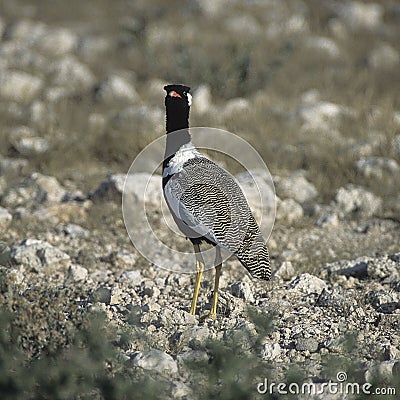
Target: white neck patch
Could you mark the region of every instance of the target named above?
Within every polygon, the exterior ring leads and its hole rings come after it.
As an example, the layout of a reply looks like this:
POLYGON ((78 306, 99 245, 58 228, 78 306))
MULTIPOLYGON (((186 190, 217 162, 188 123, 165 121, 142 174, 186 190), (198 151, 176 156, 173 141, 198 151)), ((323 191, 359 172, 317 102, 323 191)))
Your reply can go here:
POLYGON ((189 93, 187 93, 188 105, 191 106, 192 102, 192 95, 189 93))
POLYGON ((163 171, 163 177, 175 174, 182 171, 184 163, 193 158, 200 157, 204 157, 195 147, 191 141, 189 143, 182 145, 172 158, 170 160, 166 166, 163 171))

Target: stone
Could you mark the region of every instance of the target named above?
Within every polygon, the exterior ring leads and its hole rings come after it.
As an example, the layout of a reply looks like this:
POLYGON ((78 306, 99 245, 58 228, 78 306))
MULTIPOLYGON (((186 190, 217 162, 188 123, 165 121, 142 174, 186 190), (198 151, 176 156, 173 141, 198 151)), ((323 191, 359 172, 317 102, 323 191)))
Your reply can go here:
POLYGON ((100 286, 91 294, 90 299, 91 301, 95 303, 99 303, 110 304, 111 298, 111 290, 108 288, 101 286, 100 286))
POLYGON ((275 181, 277 194, 279 197, 284 199, 289 198, 294 200, 301 204, 307 202, 314 200, 318 195, 318 193, 315 187, 312 183, 308 182, 304 175, 304 171, 297 171, 288 177, 275 178, 275 181))
MULTIPOLYGON (((110 254, 110 259, 113 264, 123 269, 133 268, 135 264, 137 259, 138 258, 136 254, 123 250, 119 251, 117 251, 110 254)), ((127 271, 130 273, 139 273, 140 276, 140 271, 127 271)), ((132 279, 134 276, 134 274, 132 274, 132 279)))
POLYGON ((280 357, 282 352, 282 348, 280 347, 279 343, 275 343, 271 344, 267 343, 265 344, 264 344, 262 349, 261 352, 261 357, 265 360, 270 361, 275 360, 280 357))
POLYGON ((277 221, 281 221, 290 224, 292 224, 302 219, 304 215, 303 207, 294 200, 289 198, 290 199, 281 200, 278 198, 277 204, 277 208, 276 217, 277 221))
POLYGON ((321 294, 322 290, 327 289, 327 284, 321 279, 315 276, 308 273, 303 274, 299 275, 290 283, 289 288, 298 292, 306 294, 321 294))
POLYGON ((163 326, 169 327, 173 326, 175 327, 181 325, 185 326, 189 325, 193 325, 197 324, 197 320, 195 316, 186 311, 178 309, 174 307, 170 306, 165 306, 161 311, 159 315, 159 324, 163 326))
POLYGON ((50 148, 48 141, 42 137, 38 137, 30 128, 23 126, 15 129, 10 132, 9 137, 9 141, 12 146, 22 155, 27 157, 32 156, 40 155, 46 152, 50 148))
POLYGON ((36 76, 20 71, 0 71, 0 97, 5 100, 14 101, 18 103, 28 103, 38 96, 43 86, 43 80, 36 76))
POLYGON ((184 399, 182 400, 188 399, 193 397, 193 392, 191 388, 187 385, 185 383, 178 381, 174 381, 176 382, 173 382, 172 390, 171 394, 174 399, 184 399))
POLYGON ((71 261, 69 255, 54 247, 50 244, 44 241, 33 239, 26 239, 19 245, 12 248, 11 253, 11 257, 14 262, 36 272, 49 272, 61 270, 65 270, 70 265, 71 261))
POLYGON ((136 105, 127 107, 115 113, 110 116, 110 123, 115 129, 131 132, 134 125, 136 132, 148 132, 154 135, 154 130, 156 130, 165 123, 164 120, 164 112, 158 107, 150 107, 146 105, 136 105))
POLYGON ((139 270, 131 270, 127 271, 124 271, 121 276, 123 279, 127 281, 134 286, 138 286, 141 285, 141 284, 144 279, 144 278, 139 270))
POLYGON ((366 294, 366 297, 369 303, 373 306, 376 311, 386 314, 390 314, 394 312, 398 309, 400 309, 400 296, 395 293, 390 293, 386 291, 382 290, 376 291, 371 291, 366 294))
POLYGON ((290 280, 295 274, 295 270, 291 261, 283 261, 275 272, 274 275, 279 277, 283 279, 284 280, 290 280))
POLYGON ((72 238, 86 238, 90 236, 90 232, 86 229, 76 224, 67 224, 63 229, 64 233, 68 236, 72 238))
POLYGON ((133 360, 133 365, 137 366, 143 369, 157 372, 164 375, 176 375, 178 371, 177 362, 168 354, 160 350, 154 349, 149 349, 142 352, 137 352, 134 356, 133 360))
POLYGON ((135 88, 128 79, 123 76, 115 75, 111 75, 97 87, 95 92, 97 97, 98 97, 105 102, 112 104, 119 101, 122 102, 134 103, 140 101, 139 96, 135 88))
POLYGON ((9 226, 10 226, 12 219, 12 214, 8 212, 8 210, 0 206, 0 233, 4 233, 9 226))
POLYGON ((41 40, 37 42, 36 46, 41 52, 53 57, 57 57, 62 56, 73 51, 77 48, 79 39, 77 35, 73 32, 67 29, 63 28, 51 28, 39 39, 41 40))
POLYGON ((368 64, 372 66, 373 68, 383 70, 391 69, 397 67, 400 61, 400 57, 399 52, 390 45, 386 43, 383 43, 372 49, 367 58, 368 64))
POLYGON ((65 275, 66 280, 69 281, 74 282, 85 281, 88 275, 88 270, 85 268, 79 265, 73 264, 68 269, 65 275))
POLYGON ((247 99, 243 98, 236 98, 229 100, 225 105, 224 110, 223 108, 222 115, 226 118, 228 118, 239 113, 248 112, 250 109, 250 103, 247 99))
POLYGON ((6 266, 11 260, 11 250, 9 246, 5 243, 4 242, 0 242, 0 266, 6 266))
POLYGON ((362 158, 356 162, 355 166, 358 173, 362 175, 364 178, 381 180, 381 179, 395 176, 400 174, 400 167, 398 163, 393 159, 381 157, 370 157, 368 158, 362 158))
POLYGON ((297 116, 303 123, 302 130, 313 130, 317 131, 322 129, 330 129, 338 124, 344 116, 352 115, 352 111, 344 106, 329 102, 320 101, 303 105, 295 112, 297 116))
POLYGON ((366 3, 359 1, 348 1, 350 2, 338 3, 333 7, 342 21, 343 21, 347 28, 353 31, 370 30, 374 30, 381 26, 383 22, 384 9, 382 5, 370 2, 366 3))
POLYGON ((337 58, 341 56, 341 52, 338 46, 335 41, 328 37, 309 37, 305 43, 307 48, 313 51, 318 51, 321 55, 325 55, 333 59, 337 58))
POLYGON ((47 202, 53 203, 57 203, 61 202, 66 195, 66 190, 60 185, 58 181, 55 177, 43 175, 39 173, 32 173, 31 178, 38 188, 43 195, 39 197, 43 197, 47 202))
POLYGON ((93 85, 95 80, 92 72, 87 66, 71 55, 66 55, 50 64, 49 69, 50 78, 52 85, 64 87, 70 89, 87 89, 93 85))
POLYGON ((339 219, 338 214, 334 213, 329 214, 324 214, 319 217, 316 223, 316 225, 321 227, 324 228, 333 228, 338 226, 339 224, 339 219))
POLYGON ((250 285, 246 282, 235 282, 229 286, 229 290, 232 295, 238 298, 240 298, 246 301, 247 302, 254 302, 254 298, 250 285))
POLYGON ((0 174, 3 175, 9 174, 16 175, 18 176, 23 174, 26 170, 28 166, 28 161, 24 159, 10 158, 4 157, 0 154, 0 174))
POLYGON ((202 84, 193 92, 193 109, 196 113, 203 114, 210 110, 212 105, 212 98, 210 89, 208 85, 202 84))
POLYGON ((380 210, 382 204, 382 200, 374 194, 369 192, 361 187, 350 184, 337 190, 335 200, 337 206, 340 211, 345 214, 349 214, 367 216, 372 216, 380 210))
POLYGON ((162 190, 160 182, 163 180, 160 175, 151 175, 147 173, 136 173, 127 175, 123 174, 116 174, 103 181, 95 191, 90 194, 90 198, 95 202, 104 201, 116 201, 120 202, 122 199, 122 194, 124 190, 127 195, 132 195, 135 201, 139 203, 144 202, 159 206, 162 198, 162 190))
POLYGON ((318 350, 319 344, 317 340, 313 338, 310 338, 298 337, 295 342, 296 350, 301 351, 310 351, 308 352, 313 353, 318 350))

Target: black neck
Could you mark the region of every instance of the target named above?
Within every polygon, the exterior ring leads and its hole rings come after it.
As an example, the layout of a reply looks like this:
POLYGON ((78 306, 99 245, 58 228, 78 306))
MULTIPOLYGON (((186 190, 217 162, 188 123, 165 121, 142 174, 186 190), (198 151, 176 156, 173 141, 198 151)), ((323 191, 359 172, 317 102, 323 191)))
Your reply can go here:
POLYGON ((166 111, 166 128, 167 134, 181 129, 187 129, 189 126, 189 110, 190 110, 189 106, 184 107, 180 104, 176 105, 177 104, 167 104, 166 111))

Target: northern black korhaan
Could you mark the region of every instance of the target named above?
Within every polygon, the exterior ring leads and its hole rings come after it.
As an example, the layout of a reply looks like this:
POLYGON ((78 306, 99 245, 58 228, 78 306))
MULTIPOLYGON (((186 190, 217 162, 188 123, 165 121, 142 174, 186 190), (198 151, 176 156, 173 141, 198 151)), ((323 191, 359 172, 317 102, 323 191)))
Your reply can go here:
POLYGON ((190 313, 195 314, 197 301, 204 265, 200 247, 202 240, 216 247, 216 268, 213 301, 210 314, 211 318, 216 318, 219 280, 222 264, 220 248, 224 248, 236 256, 253 277, 266 280, 270 279, 270 266, 269 253, 259 227, 252 214, 242 190, 230 174, 197 150, 191 141, 189 129, 189 114, 192 97, 188 86, 173 84, 164 87, 167 93, 165 98, 167 139, 165 156, 163 164, 163 190, 165 199, 173 217, 180 230, 193 244, 196 257, 196 284, 190 313))

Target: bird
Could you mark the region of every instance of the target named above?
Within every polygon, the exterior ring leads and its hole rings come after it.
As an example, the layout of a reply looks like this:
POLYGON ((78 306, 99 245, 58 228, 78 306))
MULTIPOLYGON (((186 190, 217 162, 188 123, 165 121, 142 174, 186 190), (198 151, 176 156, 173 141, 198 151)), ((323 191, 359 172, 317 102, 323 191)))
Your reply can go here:
POLYGON ((200 286, 205 265, 200 246, 204 242, 215 246, 215 277, 213 297, 209 318, 215 319, 217 315, 218 292, 222 266, 221 249, 225 249, 231 254, 236 256, 241 263, 253 277, 269 281, 271 273, 269 252, 265 240, 240 187, 232 175, 198 150, 192 142, 189 126, 189 114, 192 103, 190 87, 180 84, 169 84, 163 87, 166 92, 165 102, 166 114, 166 140, 165 153, 162 168, 162 187, 165 200, 175 222, 181 231, 192 243, 196 261, 196 281, 190 310, 190 314, 195 315, 200 286))

